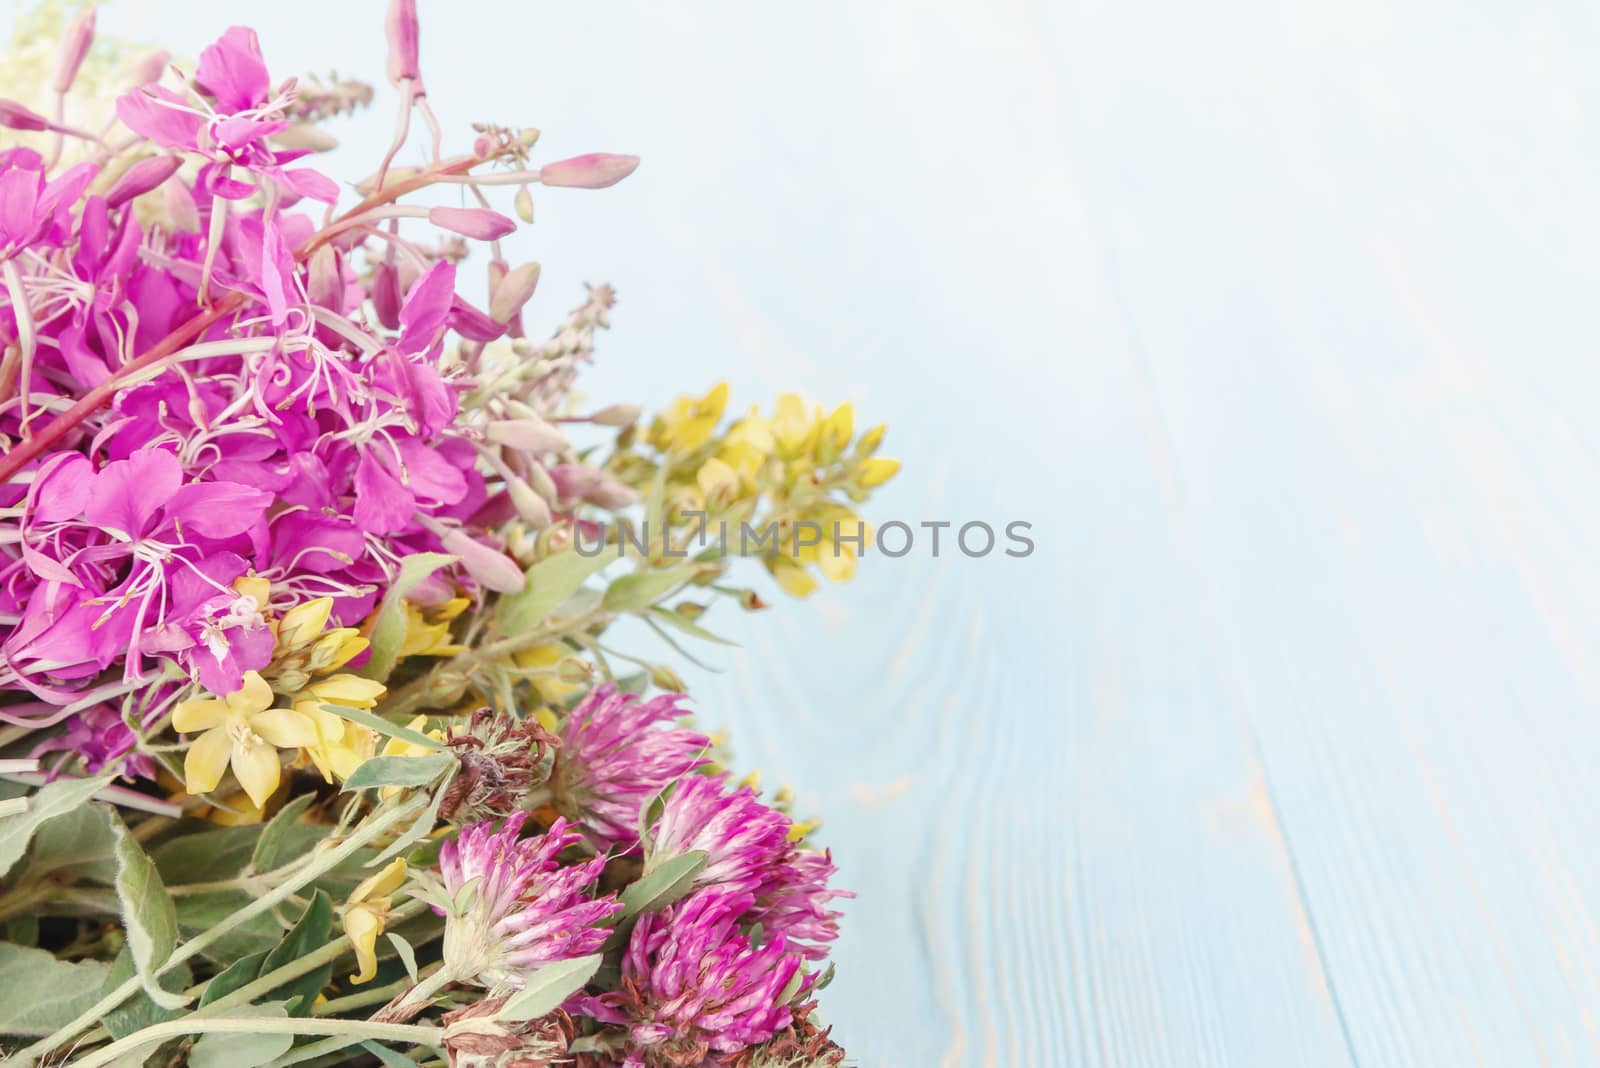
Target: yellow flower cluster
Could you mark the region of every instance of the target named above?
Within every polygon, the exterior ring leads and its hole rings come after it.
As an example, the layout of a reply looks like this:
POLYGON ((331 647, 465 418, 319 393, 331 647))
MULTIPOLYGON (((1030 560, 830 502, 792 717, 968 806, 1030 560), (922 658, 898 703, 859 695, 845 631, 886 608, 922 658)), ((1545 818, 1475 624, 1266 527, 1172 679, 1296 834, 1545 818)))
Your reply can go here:
MULTIPOLYGON (((654 459, 630 453, 614 459, 615 473, 644 494, 664 467, 669 520, 687 524, 689 512, 704 513, 710 523, 751 524, 765 565, 785 591, 800 598, 809 595, 818 585, 806 568, 813 566, 831 581, 846 581, 854 574, 857 546, 869 542, 872 532, 849 505, 861 502, 899 470, 899 461, 876 455, 886 429, 879 424, 856 437, 853 408, 848 402, 828 412, 792 393, 779 396, 769 415, 755 405, 719 434, 728 399, 727 383, 720 383, 702 396, 680 396, 651 423, 643 438, 656 454, 654 459)), ((734 552, 744 543, 735 527, 726 540, 734 552)))
MULTIPOLYGON (((243 686, 236 692, 180 702, 173 711, 173 727, 183 733, 199 733, 185 755, 185 789, 195 795, 213 791, 230 768, 258 815, 281 782, 280 750, 299 750, 294 766, 314 766, 327 782, 341 781, 378 752, 376 731, 337 713, 336 709, 372 710, 387 691, 382 683, 338 670, 368 648, 368 641, 356 628, 328 626, 334 602, 328 597, 302 603, 267 623, 275 634, 274 659, 262 672, 245 672, 243 686), (290 708, 275 707, 280 696, 288 698, 290 708)), ((461 649, 450 642, 449 623, 469 605, 469 600, 460 597, 434 610, 408 609, 403 655, 452 656, 461 649)), ((252 576, 238 579, 234 589, 266 606, 270 592, 265 579, 252 576)), ((418 755, 423 749, 391 739, 381 755, 418 755)))

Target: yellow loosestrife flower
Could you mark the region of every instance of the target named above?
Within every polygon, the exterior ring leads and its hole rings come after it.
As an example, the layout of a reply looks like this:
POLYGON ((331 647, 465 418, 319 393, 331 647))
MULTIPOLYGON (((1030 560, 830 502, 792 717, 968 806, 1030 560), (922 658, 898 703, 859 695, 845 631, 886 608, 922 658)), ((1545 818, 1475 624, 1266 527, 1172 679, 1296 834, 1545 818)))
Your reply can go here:
POLYGON ((296 702, 295 708, 307 716, 316 726, 317 742, 303 750, 305 754, 323 776, 325 782, 343 781, 359 766, 374 755, 376 744, 375 732, 363 725, 355 723, 329 710, 316 701, 296 702))
POLYGON ((363 881, 351 894, 343 911, 344 929, 357 957, 358 970, 350 976, 352 984, 361 984, 370 981, 376 974, 377 963, 376 942, 389 917, 393 895, 406 879, 407 867, 404 858, 396 858, 387 867, 363 881))
POLYGON ((398 654, 399 659, 415 656, 450 657, 465 651, 466 647, 454 643, 450 630, 450 623, 472 604, 469 598, 457 597, 436 608, 424 609, 409 602, 404 603, 406 633, 398 654))
POLYGON ((185 787, 190 794, 202 794, 215 789, 229 766, 255 806, 262 807, 279 784, 281 772, 278 748, 301 748, 316 743, 316 725, 300 711, 272 707, 275 697, 270 687, 256 671, 244 672, 242 688, 221 699, 201 699, 182 702, 173 710, 173 728, 184 733, 202 732, 189 747, 185 760, 185 787))

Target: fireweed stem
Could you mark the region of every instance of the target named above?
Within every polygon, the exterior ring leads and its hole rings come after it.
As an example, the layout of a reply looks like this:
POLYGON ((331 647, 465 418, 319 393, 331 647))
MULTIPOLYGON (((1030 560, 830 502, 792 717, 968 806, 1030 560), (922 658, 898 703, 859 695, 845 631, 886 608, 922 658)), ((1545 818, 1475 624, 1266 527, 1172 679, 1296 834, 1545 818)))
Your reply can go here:
MULTIPOLYGON (((246 301, 241 294, 231 294, 213 306, 197 313, 145 352, 122 367, 84 395, 78 402, 0 458, 0 484, 5 484, 26 465, 39 457, 92 413, 105 405, 130 379, 156 365, 204 333, 206 329, 238 311, 246 301)), ((475 166, 499 158, 500 151, 485 157, 472 156, 445 163, 400 182, 383 186, 293 252, 295 262, 302 262, 334 237, 341 222, 368 213, 449 176, 464 176, 475 166)))
MULTIPOLYGON (((426 798, 417 798, 379 815, 336 847, 330 850, 298 874, 177 948, 164 964, 155 971, 157 977, 211 945, 236 926, 275 907, 311 881, 334 867, 363 846, 403 820, 418 813, 426 802, 426 798)), ((77 1034, 120 1005, 140 988, 140 977, 133 976, 70 1022, 19 1052, 18 1063, 25 1064, 70 1040, 77 1034)))

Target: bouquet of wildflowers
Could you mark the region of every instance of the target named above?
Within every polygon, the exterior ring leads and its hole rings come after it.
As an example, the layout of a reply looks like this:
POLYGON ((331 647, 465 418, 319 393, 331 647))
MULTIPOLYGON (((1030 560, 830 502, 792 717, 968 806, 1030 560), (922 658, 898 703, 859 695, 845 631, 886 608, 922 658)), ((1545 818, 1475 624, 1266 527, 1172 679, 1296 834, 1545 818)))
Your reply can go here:
POLYGON ((697 730, 676 672, 637 647, 689 656, 718 600, 765 607, 740 576, 757 565, 792 596, 850 575, 865 534, 854 510, 898 465, 876 455, 883 428, 856 433, 848 404, 826 414, 793 396, 728 418, 726 387, 676 400, 658 414, 586 403, 576 388, 615 298, 596 284, 547 335, 533 323, 538 264, 508 262, 500 246, 544 190, 601 189, 630 175, 638 160, 606 153, 541 163, 534 130, 485 124, 453 132, 436 121, 419 66, 415 3, 393 0, 384 26, 399 114, 391 147, 366 176, 342 185, 316 166, 334 124, 373 105, 374 90, 353 80, 274 78, 251 29, 228 28, 191 63, 95 39, 92 8, 33 14, 0 78, 0 720, 0 1048, 17 1064, 253 1066, 319 1064, 800 1068, 844 1061, 816 1014, 843 894, 811 825, 729 769, 718 741, 697 730), (464 271, 477 270, 482 295, 462 296, 464 271))

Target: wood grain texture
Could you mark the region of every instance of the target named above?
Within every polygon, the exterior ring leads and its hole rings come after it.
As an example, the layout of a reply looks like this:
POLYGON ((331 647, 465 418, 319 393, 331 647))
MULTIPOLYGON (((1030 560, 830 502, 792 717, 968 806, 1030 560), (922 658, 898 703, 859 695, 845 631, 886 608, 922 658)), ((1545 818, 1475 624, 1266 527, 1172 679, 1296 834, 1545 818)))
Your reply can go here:
MULTIPOLYGON (((623 297, 588 386, 595 397, 651 402, 728 377, 740 406, 792 387, 892 424, 887 449, 908 465, 872 509, 876 519, 1031 520, 1039 549, 1030 559, 868 559, 856 584, 757 616, 707 620, 745 643, 690 679, 706 719, 731 726, 739 759, 794 787, 853 888, 825 1014, 866 1068, 1538 1068, 1600 1064, 1599 668, 1593 654, 1600 600, 1596 324, 1600 15, 1573 0, 1534 3, 950 0, 494 5, 495 34, 424 4, 424 68, 445 123, 528 120, 544 128, 549 159, 598 148, 642 154, 640 173, 605 195, 546 196, 509 255, 546 264, 533 317, 554 322, 585 280, 613 280, 623 297)), ((155 33, 191 56, 230 21, 256 23, 275 71, 323 70, 336 37, 342 73, 382 72, 378 4, 124 1, 102 12, 101 26, 131 36, 155 33)), ((354 170, 384 146, 386 122, 346 139, 354 170)))

